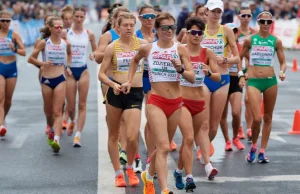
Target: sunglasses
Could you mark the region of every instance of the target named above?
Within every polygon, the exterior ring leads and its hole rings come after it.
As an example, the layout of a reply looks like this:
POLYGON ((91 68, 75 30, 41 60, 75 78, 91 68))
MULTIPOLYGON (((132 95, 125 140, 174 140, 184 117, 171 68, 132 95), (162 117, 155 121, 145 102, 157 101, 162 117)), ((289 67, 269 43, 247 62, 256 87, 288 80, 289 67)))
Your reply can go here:
POLYGON ((3 23, 10 23, 12 21, 9 19, 1 19, 0 21, 3 23))
POLYGON ((54 27, 56 29, 63 29, 64 26, 62 25, 52 25, 52 27, 54 27))
POLYGON ((201 30, 188 30, 187 32, 192 35, 194 36, 199 35, 197 36, 202 36, 203 35, 203 31, 201 30))
POLYGON ((160 27, 162 31, 167 31, 172 30, 172 31, 176 30, 177 26, 175 25, 164 25, 160 26, 160 27))
POLYGON ((252 14, 240 14, 239 16, 242 18, 251 18, 252 16, 252 14))
POLYGON ((156 14, 141 14, 143 15, 139 15, 144 19, 150 19, 148 18, 152 19, 155 19, 156 18, 156 14))
POLYGON ((257 19, 258 23, 266 25, 269 25, 273 23, 273 20, 269 19, 265 20, 267 19, 258 19, 258 21, 257 19))

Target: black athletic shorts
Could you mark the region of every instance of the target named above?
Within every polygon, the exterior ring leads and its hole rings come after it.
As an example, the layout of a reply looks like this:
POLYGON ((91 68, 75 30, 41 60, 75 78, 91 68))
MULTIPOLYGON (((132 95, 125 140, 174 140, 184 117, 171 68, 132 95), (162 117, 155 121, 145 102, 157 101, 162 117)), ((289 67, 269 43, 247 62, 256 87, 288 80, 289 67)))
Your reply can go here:
POLYGON ((241 92, 242 94, 243 90, 243 89, 239 87, 238 82, 239 84, 239 80, 238 76, 230 76, 230 83, 228 95, 229 96, 233 93, 237 92, 241 92))

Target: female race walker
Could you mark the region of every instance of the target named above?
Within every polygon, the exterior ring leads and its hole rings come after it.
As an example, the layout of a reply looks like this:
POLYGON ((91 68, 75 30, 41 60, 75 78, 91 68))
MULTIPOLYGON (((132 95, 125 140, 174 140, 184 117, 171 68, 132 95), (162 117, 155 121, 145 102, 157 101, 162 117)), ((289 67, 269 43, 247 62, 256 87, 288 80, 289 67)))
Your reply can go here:
POLYGON ((11 20, 11 14, 6 11, 0 11, 0 137, 4 137, 7 131, 7 127, 5 121, 5 119, 10 109, 12 103, 12 99, 17 80, 17 74, 16 54, 23 56, 26 56, 25 48, 22 42, 20 35, 16 32, 10 29, 9 28, 11 20))
POLYGON ((195 83, 195 76, 189 57, 189 53, 185 47, 177 44, 173 40, 176 28, 174 17, 169 13, 160 13, 156 19, 155 24, 156 32, 157 30, 158 41, 147 45, 140 48, 139 52, 135 55, 131 62, 128 81, 123 87, 128 90, 134 83, 133 79, 140 60, 144 58, 147 58, 149 66, 149 76, 151 84, 151 93, 147 103, 148 122, 155 138, 156 149, 151 156, 151 162, 148 171, 144 171, 141 176, 144 183, 144 193, 150 194, 155 193, 153 178, 155 171, 158 175, 158 179, 161 190, 163 194, 172 194, 174 193, 167 188, 167 156, 170 149, 169 145, 172 140, 178 124, 179 124, 182 102, 179 78, 180 73, 188 82, 195 83))
MULTIPOLYGON (((145 4, 140 7, 139 12, 139 19, 141 23, 141 29, 137 30, 136 34, 138 38, 147 40, 150 43, 157 41, 157 37, 155 35, 156 31, 154 28, 154 24, 156 16, 154 9, 152 5, 145 4)), ((155 145, 154 141, 155 141, 150 129, 149 126, 148 122, 146 122, 145 128, 144 132, 147 150, 147 155, 148 155, 146 164, 146 168, 148 168, 150 163, 150 159, 151 155, 155 149, 155 145)), ((144 59, 143 85, 143 88, 144 92, 145 102, 147 102, 149 96, 151 91, 151 85, 149 80, 148 65, 148 61, 144 59)), ((139 154, 138 154, 135 159, 135 169, 136 173, 137 171, 142 172, 142 165, 139 154)), ((147 117, 147 112, 145 109, 146 117, 147 117)), ((146 109, 147 107, 144 108, 146 109)))
MULTIPOLYGON (((218 82, 221 78, 220 74, 216 73, 217 69, 216 61, 216 57, 211 49, 202 48, 200 44, 205 30, 205 24, 197 17, 192 17, 186 21, 188 43, 185 47, 188 49, 196 78, 196 82, 192 84, 187 81, 181 76, 180 82, 183 101, 181 116, 179 126, 183 137, 181 146, 179 152, 178 167, 173 174, 175 181, 175 185, 177 189, 182 189, 185 187, 186 192, 196 188, 193 178, 192 172, 193 164, 193 156, 194 134, 197 134, 201 127, 204 118, 202 112, 205 108, 205 104, 203 88, 205 75, 213 80, 218 82), (182 178, 182 173, 184 167, 186 175, 186 184, 184 185, 182 178)), ((205 141, 200 142, 200 147, 207 148, 207 150, 203 150, 202 155, 205 156, 205 168, 207 176, 210 179, 214 178, 218 172, 217 169, 213 168, 209 159, 209 145, 208 130, 204 131, 201 131, 201 135, 206 136, 205 141), (201 146, 205 144, 208 146, 201 146)))
MULTIPOLYGON (((228 64, 239 64, 239 57, 235 37, 231 28, 219 24, 223 11, 223 2, 220 0, 209 0, 205 6, 207 9, 207 22, 205 30, 203 39, 201 45, 205 48, 211 48, 217 56, 218 69, 221 75, 221 82, 216 82, 212 80, 208 77, 205 78, 204 83, 205 83, 204 92, 208 94, 206 99, 207 105, 204 111, 208 111, 208 114, 204 113, 209 117, 204 121, 210 123, 202 125, 206 129, 208 126, 210 141, 212 142, 216 135, 217 131, 221 118, 225 105, 227 99, 229 86, 230 78, 228 70, 228 64), (231 50, 233 57, 228 58, 229 49, 231 50)), ((213 147, 211 143, 210 150, 210 155, 212 156, 214 152, 213 147)), ((198 136, 199 140, 201 143, 201 136, 198 136)), ((238 67, 240 71, 241 69, 240 64, 238 67)))
MULTIPOLYGON (((280 65, 279 77, 282 81, 285 80, 286 62, 283 48, 281 40, 270 33, 271 24, 273 23, 272 14, 264 11, 258 15, 258 22, 260 29, 258 33, 245 40, 243 46, 241 54, 240 53, 241 58, 246 57, 250 59, 250 64, 247 72, 248 74, 248 95, 250 107, 253 116, 252 133, 252 143, 251 148, 246 159, 249 163, 254 163, 256 159, 257 143, 260 131, 260 126, 262 121, 261 110, 260 106, 263 93, 264 105, 264 110, 261 146, 258 156, 258 163, 268 163, 269 161, 265 156, 265 152, 271 131, 272 125, 272 117, 278 90, 277 80, 273 65, 274 56, 276 51, 280 65)), ((244 77, 239 81, 244 84, 244 77)))
POLYGON ((134 30, 136 19, 134 15, 130 13, 122 13, 118 19, 118 27, 120 34, 120 38, 107 46, 99 73, 99 79, 105 84, 109 86, 106 96, 107 96, 106 110, 107 112, 107 121, 109 134, 108 141, 108 150, 115 172, 115 187, 122 187, 126 186, 124 176, 120 168, 120 164, 118 148, 118 142, 120 130, 121 118, 124 117, 126 132, 126 138, 127 146, 126 148, 128 160, 126 167, 126 174, 127 174, 130 186, 135 186, 139 184, 139 180, 134 171, 133 166, 134 158, 138 148, 140 123, 141 119, 141 111, 143 99, 142 76, 143 69, 142 60, 139 64, 139 67, 132 83, 133 88, 129 93, 126 91, 121 91, 121 85, 128 80, 128 73, 130 62, 134 55, 135 55, 141 44, 145 44, 148 42, 134 36, 134 30), (105 74, 111 65, 113 73, 113 81, 105 74))
POLYGON ((43 67, 40 80, 42 88, 46 117, 52 117, 50 125, 54 127, 54 131, 50 131, 48 135, 48 143, 52 148, 55 153, 58 153, 60 149, 60 145, 59 142, 61 133, 62 123, 62 107, 65 99, 66 87, 65 68, 68 75, 71 75, 70 67, 71 59, 71 45, 61 38, 63 27, 63 23, 61 19, 57 17, 54 17, 49 20, 49 25, 46 29, 43 35, 43 39, 37 46, 29 58, 27 62, 34 64, 36 66, 43 67), (43 52, 43 61, 37 60, 38 56, 41 51, 43 52))
MULTIPOLYGON (((94 34, 83 27, 83 23, 85 19, 86 12, 84 7, 76 7, 74 10, 74 22, 71 28, 65 31, 67 33, 65 37, 67 41, 71 44, 72 55, 72 59, 70 69, 72 71, 72 75, 67 77, 67 105, 70 118, 71 122, 67 130, 67 135, 72 136, 75 123, 76 107, 75 109, 76 102, 76 98, 77 90, 79 96, 78 107, 77 130, 74 138, 73 145, 75 147, 81 147, 81 143, 80 141, 82 132, 86 118, 86 104, 89 86, 90 79, 90 75, 87 67, 88 47, 90 43, 93 52, 96 50, 95 38, 94 34)), ((90 54, 89 57, 90 60, 94 60, 94 54, 90 54)))

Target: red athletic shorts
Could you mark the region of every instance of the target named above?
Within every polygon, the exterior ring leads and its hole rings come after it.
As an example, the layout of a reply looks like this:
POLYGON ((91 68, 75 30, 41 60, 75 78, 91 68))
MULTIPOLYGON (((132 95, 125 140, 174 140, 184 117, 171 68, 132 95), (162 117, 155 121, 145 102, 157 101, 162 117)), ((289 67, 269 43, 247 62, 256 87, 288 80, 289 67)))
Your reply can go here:
POLYGON ((201 112, 205 109, 205 101, 203 100, 194 100, 183 98, 183 104, 182 106, 186 107, 188 109, 192 116, 193 116, 201 112))
POLYGON ((147 104, 151 104, 156 106, 162 109, 162 110, 165 114, 167 118, 174 113, 174 112, 182 107, 182 97, 177 98, 175 99, 171 99, 165 98, 155 94, 151 94, 147 102, 147 104))

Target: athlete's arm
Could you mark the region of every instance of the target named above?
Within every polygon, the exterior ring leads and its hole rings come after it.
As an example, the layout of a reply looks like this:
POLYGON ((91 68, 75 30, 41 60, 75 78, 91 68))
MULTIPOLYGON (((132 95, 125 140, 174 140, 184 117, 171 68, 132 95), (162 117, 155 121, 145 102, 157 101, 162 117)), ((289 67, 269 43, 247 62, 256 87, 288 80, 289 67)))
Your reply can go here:
POLYGON ((20 55, 22 56, 26 56, 26 52, 25 47, 20 36, 20 35, 15 32, 13 32, 13 36, 15 43, 16 41, 17 47, 18 48, 15 48, 16 53, 15 51, 15 53, 20 55))
POLYGON ((34 48, 38 45, 41 40, 42 40, 40 36, 39 38, 36 39, 34 46, 34 48))
POLYGON ((186 28, 182 28, 179 34, 176 39, 177 39, 178 42, 181 42, 184 36, 187 31, 187 29, 186 28))
POLYGON ((181 45, 179 45, 178 48, 178 53, 180 57, 180 59, 184 65, 184 73, 183 71, 182 75, 188 82, 193 83, 195 82, 195 77, 194 70, 191 63, 190 58, 190 56, 186 47, 181 45))
POLYGON ((219 72, 218 71, 217 61, 216 56, 213 51, 214 50, 208 49, 207 48, 206 53, 208 64, 212 73, 210 77, 213 81, 220 82, 221 80, 221 76, 219 72))
POLYGON ((45 45, 45 40, 41 40, 38 44, 34 49, 31 55, 29 56, 28 61, 30 63, 34 65, 39 68, 43 66, 43 62, 38 60, 37 59, 40 51, 41 52, 43 50, 44 50, 46 43, 45 45))
POLYGON ((111 42, 112 36, 111 38, 111 34, 108 30, 106 33, 100 36, 98 43, 98 47, 95 52, 95 58, 96 62, 100 64, 100 62, 101 64, 104 57, 104 53, 106 48, 109 44, 111 42))
MULTIPOLYGON (((227 64, 240 64, 240 60, 239 53, 237 48, 235 36, 232 29, 231 29, 226 26, 224 26, 224 31, 227 36, 227 39, 228 45, 230 48, 231 52, 233 56, 233 57, 228 58, 227 60, 227 64)), ((239 71, 242 70, 242 67, 238 65, 238 69, 239 71)))
POLYGON ((109 45, 108 45, 106 49, 104 54, 104 58, 102 62, 98 76, 98 79, 105 84, 112 88, 114 88, 114 82, 110 80, 106 74, 112 62, 113 55, 114 51, 114 44, 112 43, 109 45))
POLYGON ((97 48, 96 43, 95 36, 93 32, 88 31, 90 43, 91 43, 92 50, 94 53, 97 48))
POLYGON ((282 81, 285 79, 286 63, 285 54, 284 56, 284 51, 283 47, 282 42, 281 40, 277 38, 276 42, 276 46, 277 56, 280 64, 280 68, 279 77, 282 81))
POLYGON ((184 34, 182 39, 181 44, 187 44, 188 42, 188 36, 185 34, 184 34))
POLYGON ((67 67, 70 67, 72 59, 71 45, 68 41, 67 43, 67 67))
POLYGON ((65 40, 67 40, 67 30, 65 29, 63 29, 61 34, 61 38, 65 40))
POLYGON ((240 53, 240 60, 242 61, 244 57, 248 60, 249 60, 249 52, 251 44, 251 42, 250 38, 246 38, 244 41, 241 52, 240 53))

